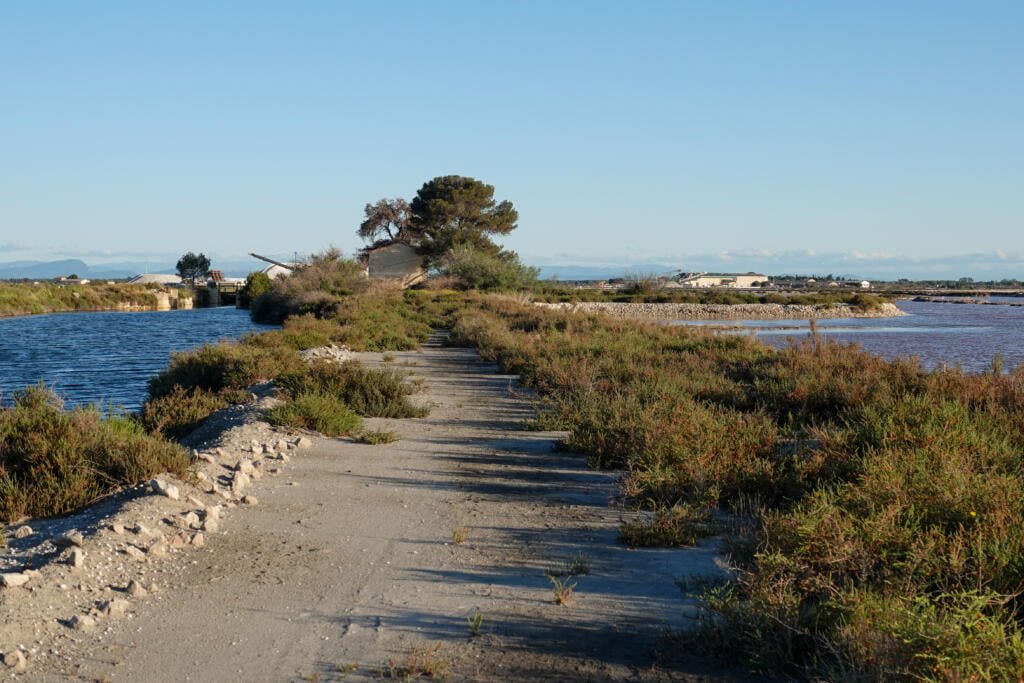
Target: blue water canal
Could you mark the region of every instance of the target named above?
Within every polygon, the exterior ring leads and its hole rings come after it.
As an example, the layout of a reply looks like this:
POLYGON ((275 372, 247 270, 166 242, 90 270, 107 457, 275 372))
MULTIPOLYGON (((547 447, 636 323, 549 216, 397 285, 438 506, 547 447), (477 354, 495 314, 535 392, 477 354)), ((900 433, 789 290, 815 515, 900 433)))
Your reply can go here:
POLYGON ((248 332, 271 328, 250 322, 248 311, 223 307, 192 310, 124 313, 115 312, 54 314, 0 319, 0 400, 7 404, 13 391, 42 381, 64 397, 70 405, 94 403, 119 406, 129 410, 137 410, 145 399, 148 379, 167 366, 171 351, 188 349, 222 339, 236 339, 248 332))

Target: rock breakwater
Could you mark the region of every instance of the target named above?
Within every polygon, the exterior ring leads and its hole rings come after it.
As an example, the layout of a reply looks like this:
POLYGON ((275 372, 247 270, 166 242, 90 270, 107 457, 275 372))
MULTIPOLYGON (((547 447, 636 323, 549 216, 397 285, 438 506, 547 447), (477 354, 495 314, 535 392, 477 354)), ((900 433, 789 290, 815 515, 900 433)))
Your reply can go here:
POLYGON ((882 303, 879 308, 859 309, 846 304, 819 305, 775 304, 734 304, 649 303, 588 302, 574 303, 549 303, 537 302, 536 305, 553 309, 584 313, 601 313, 615 317, 631 319, 652 320, 800 320, 815 319, 896 317, 906 315, 893 303, 882 303))

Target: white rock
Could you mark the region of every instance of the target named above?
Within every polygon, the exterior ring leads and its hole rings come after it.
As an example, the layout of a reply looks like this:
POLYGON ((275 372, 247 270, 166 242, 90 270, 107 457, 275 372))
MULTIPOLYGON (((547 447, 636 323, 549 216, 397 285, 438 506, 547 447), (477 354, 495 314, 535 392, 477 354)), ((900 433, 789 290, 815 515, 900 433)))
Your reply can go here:
POLYGON ((202 527, 203 531, 210 533, 216 533, 219 529, 219 522, 216 517, 210 516, 205 519, 202 527))
POLYGON ((138 580, 132 580, 127 587, 126 592, 133 597, 141 597, 146 595, 148 591, 143 586, 138 580))
POLYGON ((81 547, 84 543, 84 538, 82 534, 76 530, 70 530, 58 538, 54 539, 54 543, 59 547, 69 547, 74 546, 81 547))
POLYGON ((257 462, 253 464, 252 471, 248 474, 254 479, 261 479, 264 473, 263 462, 257 462))
POLYGON ((191 540, 191 544, 196 547, 205 547, 205 536, 203 532, 198 532, 192 536, 191 540))
POLYGON ((252 475, 254 468, 254 464, 252 460, 248 459, 239 460, 235 467, 235 471, 248 475, 252 475))
POLYGON ((188 528, 198 529, 200 526, 200 519, 198 513, 191 511, 184 515, 184 520, 188 528))
POLYGON ((167 554, 169 550, 169 545, 167 541, 161 538, 157 540, 146 549, 146 554, 159 557, 167 554))
POLYGON ((137 535, 147 537, 151 537, 155 535, 154 532, 144 525, 139 523, 134 526, 134 531, 137 535))
POLYGON ((312 446, 312 441, 308 438, 304 436, 298 438, 298 439, 295 443, 298 448, 308 448, 312 446))
POLYGON ((96 626, 96 621, 92 616, 76 615, 69 620, 70 627, 75 630, 90 630, 96 626))
POLYGON ((4 587, 16 587, 25 585, 29 580, 29 576, 23 573, 17 572, 12 572, 8 573, 0 573, 0 584, 4 587))
POLYGON ((165 496, 174 500, 180 500, 180 494, 178 488, 174 485, 159 479, 153 479, 150 483, 152 490, 157 494, 165 496))
POLYGON ((114 598, 102 604, 100 608, 103 614, 110 617, 119 617, 124 615, 131 606, 130 602, 122 598, 114 598))
POLYGON ((210 464, 216 464, 216 459, 214 456, 207 453, 201 453, 197 455, 197 459, 204 461, 210 464))
POLYGON ((258 499, 254 496, 250 495, 246 495, 241 498, 241 502, 244 504, 253 506, 258 505, 258 499))
POLYGON ((14 538, 18 539, 22 539, 26 538, 34 533, 34 531, 31 527, 27 525, 23 525, 18 528, 14 533, 14 538))
POLYGON ((72 567, 77 568, 82 568, 85 563, 85 553, 81 548, 73 547, 68 552, 66 555, 66 563, 72 567))
POLYGON ((3 654, 3 662, 5 666, 17 672, 24 671, 27 667, 27 661, 23 652, 17 649, 7 652, 3 654))
POLYGON ((240 495, 249 488, 251 481, 248 475, 238 470, 233 476, 231 489, 233 494, 240 495))
POLYGON ((130 557, 138 561, 146 561, 146 554, 139 548, 133 545, 128 545, 125 549, 125 553, 130 557))
POLYGON ((123 524, 118 522, 114 522, 116 523, 111 524, 111 529, 115 534, 122 535, 125 533, 125 528, 123 524))

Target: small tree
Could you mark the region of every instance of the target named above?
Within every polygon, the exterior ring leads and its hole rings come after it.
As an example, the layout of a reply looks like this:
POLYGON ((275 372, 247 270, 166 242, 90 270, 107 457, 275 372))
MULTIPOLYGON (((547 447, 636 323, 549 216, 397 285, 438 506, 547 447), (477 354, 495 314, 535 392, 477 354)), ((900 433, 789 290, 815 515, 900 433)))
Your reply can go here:
POLYGON ((198 279, 204 276, 210 270, 210 259, 201 253, 197 255, 192 252, 186 252, 178 261, 176 265, 178 275, 183 279, 194 283, 198 279))
POLYGON ((247 276, 245 284, 239 294, 239 302, 242 307, 249 307, 252 301, 269 290, 271 286, 271 279, 267 274, 261 271, 253 271, 247 276))
POLYGON ((373 245, 397 242, 411 244, 417 241, 416 236, 411 233, 409 224, 410 218, 410 208, 408 202, 402 198, 388 199, 384 198, 373 204, 366 204, 364 209, 365 217, 357 232, 360 237, 373 245))

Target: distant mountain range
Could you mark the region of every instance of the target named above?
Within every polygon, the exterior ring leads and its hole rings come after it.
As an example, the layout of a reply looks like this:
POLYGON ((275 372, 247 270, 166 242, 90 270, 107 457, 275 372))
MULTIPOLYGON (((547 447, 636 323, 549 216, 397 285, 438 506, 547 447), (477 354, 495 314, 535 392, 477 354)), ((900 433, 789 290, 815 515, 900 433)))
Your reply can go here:
MULTIPOLYGON (((0 263, 0 280, 18 280, 23 279, 36 280, 49 279, 73 275, 88 279, 127 279, 143 273, 176 273, 175 265, 159 262, 124 262, 90 265, 79 259, 65 259, 52 261, 17 261, 0 263)), ((262 269, 266 264, 255 259, 242 261, 214 262, 211 267, 222 270, 227 277, 245 277, 249 272, 262 269)))

